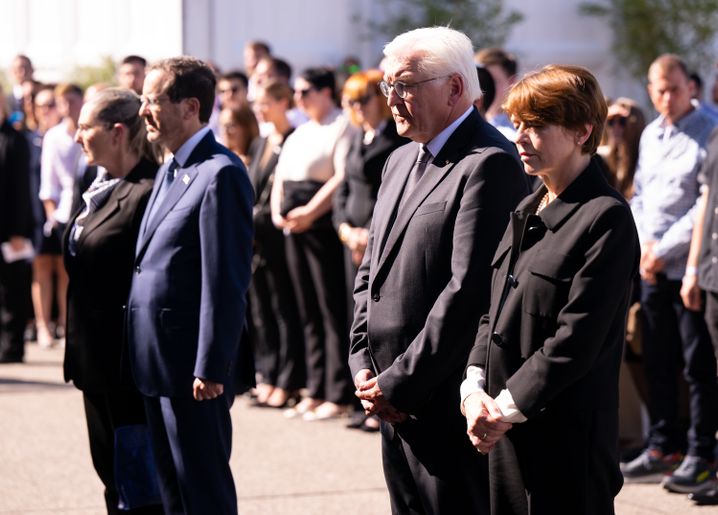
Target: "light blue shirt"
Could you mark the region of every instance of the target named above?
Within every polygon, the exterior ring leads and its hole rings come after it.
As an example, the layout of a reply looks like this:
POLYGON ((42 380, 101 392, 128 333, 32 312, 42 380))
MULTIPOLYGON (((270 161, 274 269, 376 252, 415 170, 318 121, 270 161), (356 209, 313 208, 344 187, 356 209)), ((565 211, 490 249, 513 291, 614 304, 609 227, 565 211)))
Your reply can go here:
POLYGON ((694 109, 672 126, 661 115, 646 127, 641 137, 639 149, 639 158, 634 181, 635 190, 631 205, 641 244, 651 241, 656 241, 653 251, 656 256, 663 259, 665 264, 664 271, 668 279, 679 280, 683 277, 690 244, 700 190, 699 172, 706 154, 706 142, 716 122, 702 110, 694 109))

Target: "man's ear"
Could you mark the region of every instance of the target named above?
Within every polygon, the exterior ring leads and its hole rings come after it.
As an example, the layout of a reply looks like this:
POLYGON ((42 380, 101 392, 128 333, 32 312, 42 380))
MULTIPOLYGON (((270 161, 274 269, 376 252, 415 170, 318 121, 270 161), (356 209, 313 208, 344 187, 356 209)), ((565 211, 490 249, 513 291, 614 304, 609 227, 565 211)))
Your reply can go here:
POLYGON ((199 117, 200 105, 199 99, 195 97, 191 97, 184 100, 183 104, 185 106, 183 115, 185 119, 191 119, 189 118, 199 117))
POLYGON ((449 80, 450 91, 449 100, 449 105, 454 105, 463 97, 465 89, 464 79, 460 74, 457 73, 450 75, 449 80))

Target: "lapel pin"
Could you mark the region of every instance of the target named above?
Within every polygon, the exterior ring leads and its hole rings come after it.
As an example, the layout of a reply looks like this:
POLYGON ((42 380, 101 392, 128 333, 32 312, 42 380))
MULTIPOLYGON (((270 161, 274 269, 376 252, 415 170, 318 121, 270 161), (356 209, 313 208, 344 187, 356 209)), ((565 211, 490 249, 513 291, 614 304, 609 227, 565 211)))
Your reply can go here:
POLYGON ((185 186, 189 184, 190 180, 190 177, 186 174, 184 174, 182 178, 182 182, 183 182, 185 186))

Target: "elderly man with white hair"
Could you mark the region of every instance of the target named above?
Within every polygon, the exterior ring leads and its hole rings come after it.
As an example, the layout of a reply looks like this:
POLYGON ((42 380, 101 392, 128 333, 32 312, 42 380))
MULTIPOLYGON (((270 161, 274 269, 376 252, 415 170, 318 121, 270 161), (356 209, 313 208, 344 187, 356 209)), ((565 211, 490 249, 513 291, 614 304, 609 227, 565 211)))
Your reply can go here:
POLYGON ((414 141, 394 151, 387 161, 370 231, 369 242, 355 285, 355 315, 351 333, 350 364, 359 397, 367 413, 381 417, 383 463, 394 513, 488 514, 486 461, 470 444, 459 408, 459 389, 464 365, 474 340, 480 316, 488 310, 491 260, 511 212, 529 190, 514 147, 479 115, 472 102, 481 96, 470 40, 462 33, 443 27, 417 29, 400 35, 385 47, 383 90, 400 134, 414 141))

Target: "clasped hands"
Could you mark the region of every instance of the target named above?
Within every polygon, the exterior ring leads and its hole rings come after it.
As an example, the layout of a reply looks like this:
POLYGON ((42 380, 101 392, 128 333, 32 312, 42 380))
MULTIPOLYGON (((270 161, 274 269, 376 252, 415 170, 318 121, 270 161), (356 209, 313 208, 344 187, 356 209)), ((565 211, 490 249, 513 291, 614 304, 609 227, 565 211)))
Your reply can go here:
POLYGON ((408 418, 408 414, 398 410, 387 401, 379 387, 377 379, 369 369, 362 369, 356 375, 354 379, 356 390, 355 395, 360 399, 365 415, 376 415, 386 422, 394 424, 400 423, 404 421, 408 418))
POLYGON ((512 424, 502 421, 503 413, 492 397, 482 390, 471 394, 463 401, 463 407, 467 422, 467 433, 472 444, 481 454, 486 454, 491 451, 496 444, 512 426, 512 424))
POLYGON ((300 206, 293 209, 286 214, 286 216, 282 216, 279 214, 273 214, 272 217, 273 222, 276 227, 290 233, 300 233, 304 232, 310 228, 314 221, 314 213, 308 206, 300 206))

